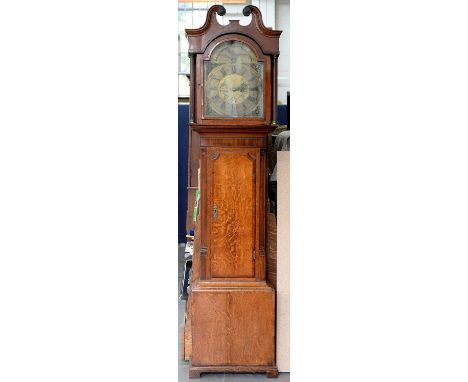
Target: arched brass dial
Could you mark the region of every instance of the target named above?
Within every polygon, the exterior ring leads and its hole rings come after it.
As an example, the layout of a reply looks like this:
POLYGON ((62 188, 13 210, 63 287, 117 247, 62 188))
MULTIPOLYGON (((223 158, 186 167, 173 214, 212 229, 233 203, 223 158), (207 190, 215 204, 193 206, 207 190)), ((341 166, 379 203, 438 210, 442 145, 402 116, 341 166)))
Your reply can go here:
POLYGON ((212 54, 211 60, 205 63, 205 116, 226 117, 263 117, 263 64, 257 61, 256 56, 247 45, 238 41, 227 41, 219 45, 212 54))

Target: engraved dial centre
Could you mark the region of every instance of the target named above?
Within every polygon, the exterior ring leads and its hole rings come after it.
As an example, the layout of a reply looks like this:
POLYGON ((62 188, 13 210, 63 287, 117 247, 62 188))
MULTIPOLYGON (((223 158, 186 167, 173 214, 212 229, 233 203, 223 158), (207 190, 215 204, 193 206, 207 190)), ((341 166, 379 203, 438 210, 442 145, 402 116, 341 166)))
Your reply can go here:
POLYGON ((235 73, 224 76, 219 83, 218 87, 218 91, 219 95, 225 102, 236 105, 241 103, 245 101, 249 94, 248 89, 248 83, 246 79, 241 75, 235 73))

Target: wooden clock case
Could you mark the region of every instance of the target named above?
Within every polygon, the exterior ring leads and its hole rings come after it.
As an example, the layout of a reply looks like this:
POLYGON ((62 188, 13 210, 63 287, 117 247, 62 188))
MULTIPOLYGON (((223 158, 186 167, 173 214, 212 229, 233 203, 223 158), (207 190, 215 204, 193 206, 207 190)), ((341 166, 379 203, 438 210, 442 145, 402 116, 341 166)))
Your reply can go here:
POLYGON ((243 11, 244 16, 253 15, 249 25, 243 26, 236 20, 231 20, 228 25, 219 25, 215 15, 225 15, 224 6, 214 5, 208 11, 206 21, 202 28, 186 30, 191 61, 190 94, 190 124, 189 199, 194 199, 194 189, 200 188, 200 213, 198 217, 189 302, 191 315, 192 355, 189 373, 190 379, 206 372, 261 372, 272 378, 278 375, 275 359, 275 291, 266 278, 267 154, 267 135, 277 127, 277 58, 279 54, 279 37, 281 32, 265 27, 259 9, 253 6, 246 6, 243 11), (203 65, 215 47, 224 41, 236 40, 246 44, 254 51, 263 68, 263 113, 259 118, 233 117, 205 117, 204 112, 203 65), (197 175, 200 166, 200 185, 197 175))

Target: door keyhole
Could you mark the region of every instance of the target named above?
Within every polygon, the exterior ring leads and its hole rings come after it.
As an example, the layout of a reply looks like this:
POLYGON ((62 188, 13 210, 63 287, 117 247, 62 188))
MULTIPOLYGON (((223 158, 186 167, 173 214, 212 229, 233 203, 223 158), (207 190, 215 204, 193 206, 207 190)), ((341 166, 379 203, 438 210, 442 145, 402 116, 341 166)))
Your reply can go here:
POLYGON ((218 217, 218 207, 219 206, 215 205, 213 207, 213 215, 214 219, 217 219, 218 217))

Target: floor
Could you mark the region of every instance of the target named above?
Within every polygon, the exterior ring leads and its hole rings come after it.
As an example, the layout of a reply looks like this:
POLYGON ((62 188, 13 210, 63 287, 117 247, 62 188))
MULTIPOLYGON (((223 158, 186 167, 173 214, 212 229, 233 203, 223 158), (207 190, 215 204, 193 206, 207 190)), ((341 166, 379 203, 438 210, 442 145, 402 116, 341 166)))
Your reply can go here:
MULTIPOLYGON (((178 310, 178 319, 179 323, 178 330, 178 341, 179 357, 178 366, 179 382, 199 381, 214 382, 257 382, 261 381, 280 382, 290 382, 290 373, 280 373, 278 378, 268 378, 263 374, 230 374, 226 373, 218 374, 202 374, 200 379, 190 379, 189 381, 188 374, 189 362, 182 360, 181 353, 181 338, 183 327, 183 321, 185 309, 185 301, 179 299, 178 310)), ((183 279, 184 261, 184 247, 179 246, 178 281, 178 294, 180 288, 182 277, 183 279)))

